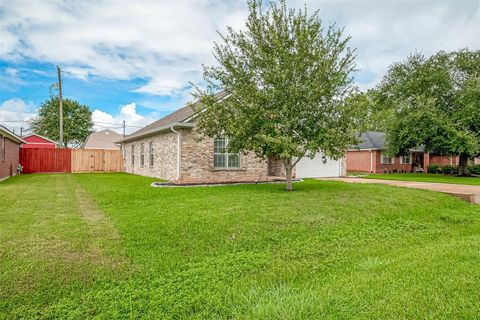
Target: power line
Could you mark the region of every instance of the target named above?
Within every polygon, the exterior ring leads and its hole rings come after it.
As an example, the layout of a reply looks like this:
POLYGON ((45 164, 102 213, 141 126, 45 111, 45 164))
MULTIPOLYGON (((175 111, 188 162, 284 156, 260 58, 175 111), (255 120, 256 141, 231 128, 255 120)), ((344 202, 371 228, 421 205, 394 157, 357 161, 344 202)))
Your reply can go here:
POLYGON ((19 99, 22 99, 20 100, 11 107, 13 107, 17 106, 19 104, 23 101, 27 99, 29 97, 37 90, 43 86, 46 82, 50 81, 50 79, 48 79, 43 82, 37 87, 30 92, 26 95, 19 99))

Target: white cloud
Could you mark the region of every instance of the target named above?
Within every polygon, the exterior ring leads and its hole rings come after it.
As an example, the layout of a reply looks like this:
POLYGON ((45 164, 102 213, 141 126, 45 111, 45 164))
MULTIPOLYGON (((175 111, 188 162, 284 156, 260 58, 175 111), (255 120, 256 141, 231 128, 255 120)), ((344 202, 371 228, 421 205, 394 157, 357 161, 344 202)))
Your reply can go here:
POLYGON ((4 101, 0 106, 0 123, 9 129, 14 131, 19 135, 21 128, 25 129, 28 128, 28 120, 32 119, 36 114, 36 107, 31 103, 17 98, 4 101))
POLYGON ((110 128, 118 133, 122 133, 122 122, 125 121, 126 125, 126 133, 129 134, 150 123, 154 121, 155 119, 154 115, 146 116, 141 115, 137 113, 136 107, 136 103, 132 103, 121 106, 119 113, 115 115, 110 114, 100 110, 96 108, 92 113, 92 119, 95 124, 94 130, 101 130, 106 128, 110 128))
POLYGON ((134 78, 146 79, 148 83, 137 88, 137 92, 155 95, 169 95, 179 94, 188 85, 188 81, 199 81, 202 63, 212 61, 211 52, 213 40, 217 38, 216 31, 219 27, 216 23, 218 18, 238 14, 238 10, 226 11, 229 5, 207 1, 132 1, 66 2, 58 0, 26 2, 18 1, 3 1, 0 10, 0 38, 7 40, 0 51, 0 59, 17 62, 20 57, 63 65, 70 75, 82 79, 93 76, 109 79, 129 80, 134 78), (54 46, 51 39, 55 39, 54 46))
MULTIPOLYGON (((136 92, 150 95, 171 96, 182 95, 190 80, 197 83, 201 80, 201 63, 213 64, 212 52, 213 41, 219 40, 216 30, 224 31, 227 25, 242 29, 247 13, 244 1, 201 0, 197 1, 83 1, 67 2, 60 0, 46 1, 1 1, 0 6, 0 59, 17 64, 28 59, 62 65, 69 74, 82 80, 93 76, 105 79, 144 79, 146 83, 136 88, 136 92)), ((358 65, 363 71, 374 74, 373 78, 378 79, 392 62, 404 59, 410 52, 418 50, 430 55, 439 50, 454 50, 465 47, 480 49, 480 5, 479 1, 346 1, 290 0, 289 5, 300 7, 306 2, 310 12, 320 8, 320 15, 326 23, 338 22, 352 37, 351 46, 358 48, 358 65)), ((365 87, 373 85, 376 81, 368 81, 360 84, 365 87)))

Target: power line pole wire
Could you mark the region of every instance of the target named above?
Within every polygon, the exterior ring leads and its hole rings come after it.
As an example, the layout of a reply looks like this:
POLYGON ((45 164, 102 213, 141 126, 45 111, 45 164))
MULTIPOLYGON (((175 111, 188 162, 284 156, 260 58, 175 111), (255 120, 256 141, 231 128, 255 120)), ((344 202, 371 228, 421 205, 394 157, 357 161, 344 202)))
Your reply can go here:
POLYGON ((57 65, 58 80, 59 96, 59 120, 60 118, 59 125, 59 147, 62 148, 64 147, 63 140, 64 136, 63 129, 63 110, 62 91, 62 87, 61 70, 59 66, 57 65))

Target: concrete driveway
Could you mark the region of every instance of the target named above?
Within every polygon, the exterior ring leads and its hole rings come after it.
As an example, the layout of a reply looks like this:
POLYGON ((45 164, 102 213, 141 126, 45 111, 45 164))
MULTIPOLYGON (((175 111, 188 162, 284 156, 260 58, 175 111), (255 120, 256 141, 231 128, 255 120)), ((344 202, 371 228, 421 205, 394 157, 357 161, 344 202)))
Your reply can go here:
POLYGON ((435 183, 424 182, 402 181, 356 178, 319 178, 319 180, 341 181, 351 183, 359 183, 382 184, 396 186, 428 190, 446 193, 455 196, 463 200, 473 203, 480 204, 480 186, 466 185, 455 184, 435 183))

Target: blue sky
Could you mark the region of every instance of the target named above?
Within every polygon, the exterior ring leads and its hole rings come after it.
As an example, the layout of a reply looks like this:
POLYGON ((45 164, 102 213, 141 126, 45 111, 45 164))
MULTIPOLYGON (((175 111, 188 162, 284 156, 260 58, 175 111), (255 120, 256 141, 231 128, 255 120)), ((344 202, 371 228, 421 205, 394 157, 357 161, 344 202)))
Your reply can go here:
MULTIPOLYGON (((56 64, 63 68, 63 84, 65 97, 78 100, 91 108, 97 129, 112 127, 117 130, 120 123, 125 120, 130 132, 182 106, 191 100, 189 82, 201 84, 201 64, 215 64, 211 52, 214 41, 220 40, 217 31, 224 31, 226 27, 243 28, 247 13, 244 1, 215 1, 211 0, 183 1, 32 1, 28 2, 3 0, 0 4, 0 123, 14 130, 28 126, 25 121, 35 116, 37 107, 55 91, 51 86, 56 80, 56 64)), ((428 55, 440 50, 454 50, 462 48, 480 49, 480 1, 293 1, 288 1, 289 6, 298 7, 305 3, 310 10, 320 9, 320 14, 325 23, 336 23, 352 36, 351 46, 357 48, 357 64, 360 70, 354 77, 362 91, 374 86, 392 62, 401 60, 414 51, 420 51, 428 55)))

